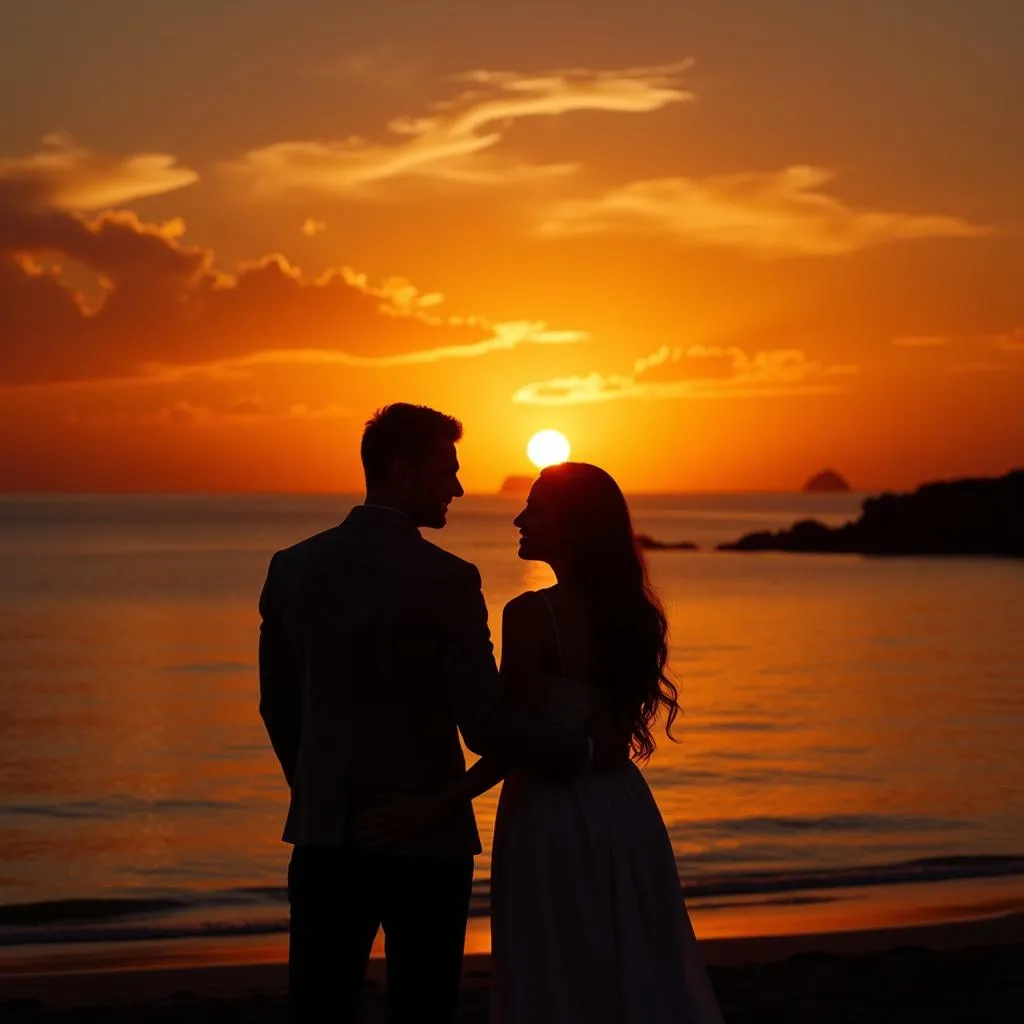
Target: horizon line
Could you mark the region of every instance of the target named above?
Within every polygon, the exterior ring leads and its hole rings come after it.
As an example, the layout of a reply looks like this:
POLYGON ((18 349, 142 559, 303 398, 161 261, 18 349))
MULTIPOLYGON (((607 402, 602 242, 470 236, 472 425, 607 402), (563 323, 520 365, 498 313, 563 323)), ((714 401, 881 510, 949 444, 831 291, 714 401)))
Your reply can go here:
MULTIPOLYGON (((229 489, 215 490, 171 489, 165 490, 57 490, 0 490, 0 499, 14 498, 137 497, 353 497, 364 497, 364 490, 260 490, 229 489)), ((880 488, 864 490, 853 488, 846 491, 808 491, 798 488, 696 489, 624 489, 625 496, 757 495, 792 495, 805 494, 854 496, 876 494, 891 488, 880 488)), ((499 489, 489 490, 466 490, 464 497, 472 498, 488 497, 503 498, 515 498, 521 495, 513 493, 501 493, 499 489)))

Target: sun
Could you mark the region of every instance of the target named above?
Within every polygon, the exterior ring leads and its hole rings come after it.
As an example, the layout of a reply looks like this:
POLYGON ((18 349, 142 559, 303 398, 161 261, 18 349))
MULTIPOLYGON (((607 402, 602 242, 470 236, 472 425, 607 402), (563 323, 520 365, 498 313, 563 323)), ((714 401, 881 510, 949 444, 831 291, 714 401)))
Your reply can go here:
POLYGON ((566 461, 570 454, 570 445, 565 436, 557 430, 547 429, 539 432, 532 437, 527 446, 527 454, 531 461, 540 469, 566 461))

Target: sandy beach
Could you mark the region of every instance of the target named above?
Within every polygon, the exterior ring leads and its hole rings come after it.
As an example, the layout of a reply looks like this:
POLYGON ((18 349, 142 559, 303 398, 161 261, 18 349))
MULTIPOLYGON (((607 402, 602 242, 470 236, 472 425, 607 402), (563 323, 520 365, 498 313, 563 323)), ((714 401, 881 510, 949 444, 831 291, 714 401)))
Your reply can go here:
MULTIPOLYGON (((929 1024, 1003 1022, 1024 1019, 1024 914, 986 920, 910 928, 812 935, 711 940, 701 944, 728 1024, 781 1021, 804 1024, 823 1022, 925 1022, 929 1024)), ((116 1022, 266 1022, 283 1020, 286 971, 282 963, 242 963, 204 967, 95 970, 59 973, 18 973, 16 964, 0 980, 0 1019, 6 1024, 28 1024, 35 1021, 116 1022)), ((486 1022, 490 957, 475 954, 466 959, 460 1022, 486 1022)), ((368 1023, 386 1020, 386 995, 382 960, 371 962, 362 1017, 368 1023)))

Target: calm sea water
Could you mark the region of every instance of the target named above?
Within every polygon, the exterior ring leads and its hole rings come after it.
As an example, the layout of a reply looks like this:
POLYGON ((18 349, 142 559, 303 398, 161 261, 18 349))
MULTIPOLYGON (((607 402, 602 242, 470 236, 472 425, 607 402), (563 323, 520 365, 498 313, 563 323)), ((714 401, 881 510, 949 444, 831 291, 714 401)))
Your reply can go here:
MULTIPOLYGON (((828 930, 1003 912, 1024 905, 1024 618, 1024 563, 991 559, 906 559, 714 553, 713 543, 810 515, 838 524, 858 512, 856 495, 639 496, 632 502, 638 530, 666 540, 695 540, 702 552, 652 552, 649 568, 671 614, 672 658, 685 705, 676 744, 663 741, 646 772, 668 825, 699 934, 716 935, 828 930)), ((288 795, 257 715, 256 601, 271 552, 341 519, 355 499, 336 496, 3 498, 0 504, 0 966, 37 950, 140 948, 157 940, 175 946, 261 936, 280 953, 286 917, 283 882, 288 849, 278 841, 288 795)), ((470 498, 456 504, 447 530, 426 535, 480 566, 495 628, 503 603, 521 590, 549 584, 548 570, 515 558, 514 498, 470 498)), ((488 854, 478 859, 472 945, 484 946, 488 854)), ((496 790, 476 802, 488 846, 497 796, 496 790)), ((381 758, 389 752, 386 721, 378 723, 381 758)))

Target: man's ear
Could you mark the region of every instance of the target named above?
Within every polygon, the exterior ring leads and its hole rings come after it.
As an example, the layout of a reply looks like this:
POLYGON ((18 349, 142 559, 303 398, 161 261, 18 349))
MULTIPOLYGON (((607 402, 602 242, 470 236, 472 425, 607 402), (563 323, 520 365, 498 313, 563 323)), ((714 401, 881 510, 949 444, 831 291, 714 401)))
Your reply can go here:
POLYGON ((393 459, 389 468, 389 481, 391 488, 401 493, 405 493, 412 484, 414 467, 412 460, 402 455, 396 455, 393 459))

